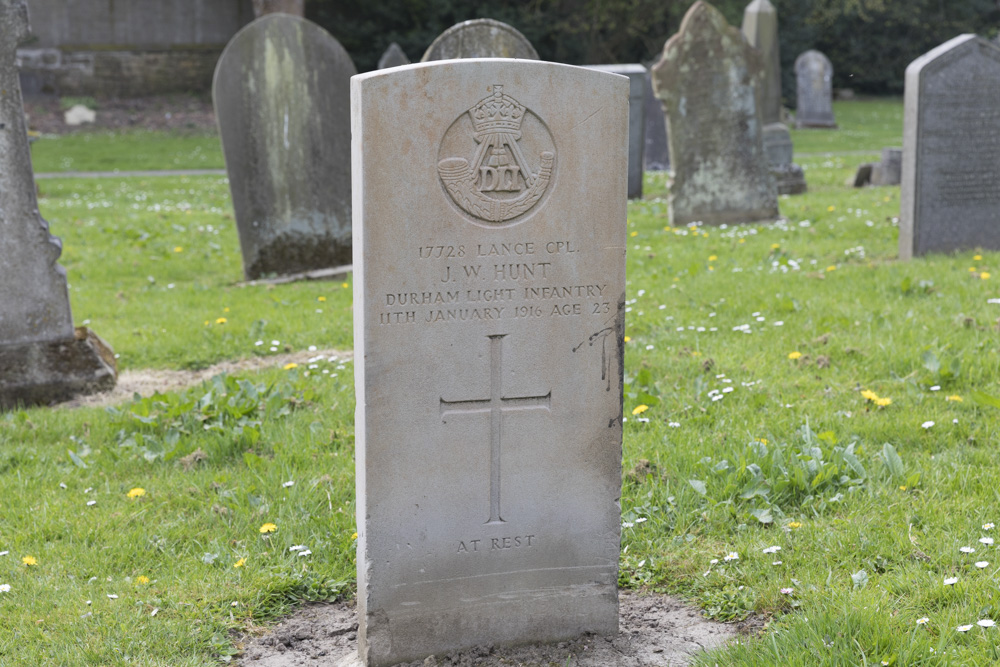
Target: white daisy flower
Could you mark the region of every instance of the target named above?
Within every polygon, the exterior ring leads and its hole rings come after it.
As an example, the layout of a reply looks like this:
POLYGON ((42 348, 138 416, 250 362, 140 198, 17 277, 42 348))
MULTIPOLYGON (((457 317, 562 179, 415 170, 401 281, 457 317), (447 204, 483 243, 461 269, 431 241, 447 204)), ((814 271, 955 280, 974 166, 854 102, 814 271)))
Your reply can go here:
POLYGON ((962 633, 967 632, 972 629, 973 625, 969 624, 970 625, 964 625, 958 626, 956 627, 956 631, 962 633))
POLYGON ((975 563, 976 567, 980 569, 983 569, 989 566, 989 562, 987 561, 979 561, 975 563))
POLYGON ((929 622, 929 618, 927 617, 923 617, 919 619, 917 619, 916 624, 921 625, 927 624, 929 622))
POLYGON ((935 425, 935 421, 926 421, 921 424, 922 428, 927 429, 929 429, 935 425))
POLYGON ((991 619, 981 619, 976 623, 981 627, 986 628, 993 627, 996 623, 991 619))
POLYGON ((12 587, 8 584, 0 584, 0 593, 5 593, 10 591, 12 587))
POLYGON ((994 541, 993 538, 987 537, 983 537, 979 539, 979 542, 985 545, 989 546, 993 545, 994 541))
POLYGON ((950 586, 955 584, 959 581, 957 577, 952 577, 950 578, 946 578, 943 582, 945 586, 950 586))
POLYGON ((766 554, 770 554, 775 553, 781 550, 781 546, 774 546, 768 547, 764 549, 763 548, 763 553, 766 554))
POLYGON ((965 553, 973 553, 975 552, 975 548, 967 546, 964 546, 960 548, 960 552, 965 553))

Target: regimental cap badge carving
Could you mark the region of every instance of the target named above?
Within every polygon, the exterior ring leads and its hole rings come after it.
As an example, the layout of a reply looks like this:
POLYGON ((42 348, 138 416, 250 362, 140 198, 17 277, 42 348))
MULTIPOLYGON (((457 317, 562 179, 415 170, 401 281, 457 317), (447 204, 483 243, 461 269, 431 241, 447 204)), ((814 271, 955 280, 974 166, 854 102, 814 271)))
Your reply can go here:
POLYGON ((447 154, 446 148, 476 147, 471 160, 465 157, 445 157, 438 162, 438 172, 445 189, 452 200, 462 211, 481 221, 496 224, 514 221, 534 207, 545 193, 551 180, 555 156, 555 147, 548 129, 539 118, 513 97, 505 93, 502 85, 494 84, 488 88, 489 94, 468 110, 466 122, 461 116, 449 129, 442 143, 442 153, 447 154), (535 152, 523 149, 521 142, 524 131, 524 140, 535 152))

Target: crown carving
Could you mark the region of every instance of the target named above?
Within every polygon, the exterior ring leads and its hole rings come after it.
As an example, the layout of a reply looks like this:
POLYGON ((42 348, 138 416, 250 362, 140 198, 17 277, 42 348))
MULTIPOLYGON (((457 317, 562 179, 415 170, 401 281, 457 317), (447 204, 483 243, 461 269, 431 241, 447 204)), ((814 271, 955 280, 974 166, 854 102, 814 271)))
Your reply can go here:
POLYGON ((492 94, 478 102, 469 112, 472 119, 477 139, 489 134, 498 133, 520 134, 520 127, 525 111, 525 107, 510 96, 503 93, 503 86, 494 84, 492 88, 492 94))

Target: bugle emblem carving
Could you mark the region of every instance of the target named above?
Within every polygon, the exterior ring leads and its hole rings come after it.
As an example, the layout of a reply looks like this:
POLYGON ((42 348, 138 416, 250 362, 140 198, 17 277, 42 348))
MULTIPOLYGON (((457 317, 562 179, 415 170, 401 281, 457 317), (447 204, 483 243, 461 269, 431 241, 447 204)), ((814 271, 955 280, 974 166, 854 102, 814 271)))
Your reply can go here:
POLYGON ((488 88, 490 94, 475 105, 448 130, 441 151, 447 155, 446 148, 460 148, 460 140, 464 134, 466 145, 476 147, 471 159, 452 155, 439 160, 438 171, 441 181, 453 202, 467 214, 485 222, 497 224, 512 221, 532 209, 542 198, 550 184, 555 158, 555 148, 548 130, 538 117, 510 95, 503 93, 503 85, 495 84, 488 88), (522 145, 522 132, 530 132, 532 136, 524 141, 536 152, 531 152, 522 145), (469 133, 474 142, 468 141, 469 133))

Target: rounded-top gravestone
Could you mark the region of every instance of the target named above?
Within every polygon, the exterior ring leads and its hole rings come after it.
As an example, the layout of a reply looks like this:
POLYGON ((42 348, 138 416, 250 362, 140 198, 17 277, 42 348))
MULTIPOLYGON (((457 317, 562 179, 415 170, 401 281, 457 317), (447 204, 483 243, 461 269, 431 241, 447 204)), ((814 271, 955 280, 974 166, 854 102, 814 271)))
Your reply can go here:
POLYGON ((491 19, 475 19, 456 24, 437 37, 428 48, 421 59, 422 62, 450 59, 479 58, 513 58, 539 60, 538 53, 524 35, 510 25, 491 19))
POLYGON ((808 50, 797 57, 795 64, 797 91, 796 128, 837 128, 832 106, 832 89, 833 67, 829 59, 822 53, 816 50, 808 50))
POLYGON ((230 183, 246 276, 249 280, 273 274, 288 275, 351 264, 350 78, 357 70, 344 48, 323 29, 307 20, 278 12, 258 19, 241 30, 228 44, 217 65, 213 86, 213 97, 230 183))

